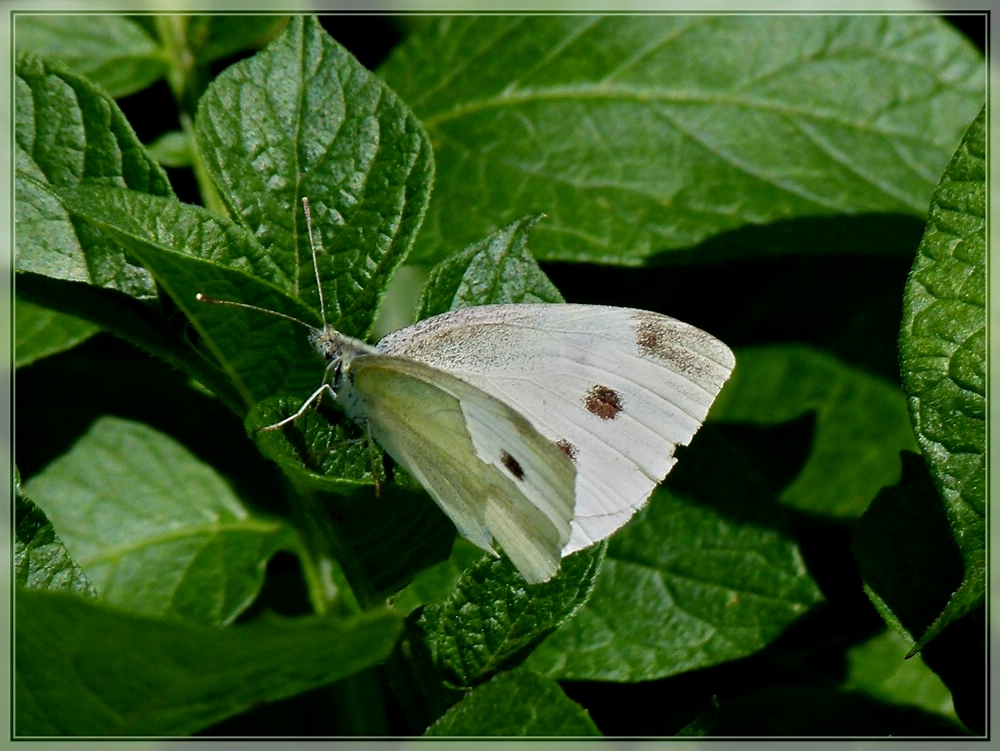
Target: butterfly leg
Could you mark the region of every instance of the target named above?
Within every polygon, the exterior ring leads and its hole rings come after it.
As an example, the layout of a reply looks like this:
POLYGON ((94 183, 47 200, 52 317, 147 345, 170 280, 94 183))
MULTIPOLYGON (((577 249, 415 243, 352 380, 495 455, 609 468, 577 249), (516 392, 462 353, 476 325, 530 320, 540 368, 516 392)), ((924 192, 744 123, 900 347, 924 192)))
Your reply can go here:
POLYGON ((324 383, 307 399, 298 411, 276 423, 267 426, 261 429, 263 431, 275 430, 293 422, 300 418, 311 405, 321 399, 325 392, 329 392, 331 396, 336 397, 336 394, 330 384, 324 383))
POLYGON ((370 421, 365 420, 365 428, 371 464, 372 474, 375 490, 376 498, 380 495, 381 486, 377 473, 376 460, 377 456, 376 452, 375 443, 371 431, 370 421))

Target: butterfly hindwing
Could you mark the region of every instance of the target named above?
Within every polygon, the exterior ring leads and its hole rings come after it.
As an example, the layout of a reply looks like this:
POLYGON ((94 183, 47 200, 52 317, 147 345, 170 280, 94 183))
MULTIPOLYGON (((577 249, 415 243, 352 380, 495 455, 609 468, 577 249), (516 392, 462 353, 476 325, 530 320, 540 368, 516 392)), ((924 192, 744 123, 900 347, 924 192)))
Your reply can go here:
POLYGON ((561 449, 535 430, 526 418, 499 399, 448 373, 414 360, 378 355, 366 355, 353 358, 338 396, 349 412, 364 416, 379 444, 420 482, 454 522, 463 535, 487 551, 494 537, 529 584, 549 579, 557 571, 574 513, 575 467, 561 449))
POLYGON ((498 305, 462 309, 431 318, 385 337, 376 347, 384 353, 421 362, 448 373, 488 393, 520 412, 540 433, 559 446, 576 466, 576 508, 571 537, 562 550, 563 556, 609 536, 632 516, 673 466, 675 446, 688 444, 734 366, 733 354, 721 341, 690 325, 656 313, 632 309, 583 305, 498 305))

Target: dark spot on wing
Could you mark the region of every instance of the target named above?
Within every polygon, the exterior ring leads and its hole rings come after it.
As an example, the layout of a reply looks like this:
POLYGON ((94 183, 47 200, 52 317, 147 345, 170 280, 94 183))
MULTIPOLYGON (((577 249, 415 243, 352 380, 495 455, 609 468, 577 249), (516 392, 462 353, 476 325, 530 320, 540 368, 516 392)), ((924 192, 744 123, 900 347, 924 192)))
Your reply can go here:
POLYGON ((711 346, 711 337, 698 329, 675 321, 664 320, 661 316, 643 311, 637 311, 633 318, 635 338, 640 354, 669 364, 686 377, 700 381, 711 380, 712 363, 699 351, 711 346))
POLYGON ((637 314, 633 319, 637 345, 644 356, 665 359, 670 359, 670 347, 671 341, 667 329, 658 318, 650 315, 637 314))
POLYGON ((524 476, 524 471, 519 462, 511 455, 506 451, 502 449, 500 459, 505 468, 518 480, 523 480, 524 476))
POLYGON ((601 385, 595 385, 585 394, 584 403, 587 410, 603 420, 614 420, 623 409, 622 400, 618 392, 609 387, 601 385))
POLYGON ((577 456, 578 451, 576 446, 566 439, 561 439, 555 442, 555 445, 565 453, 571 460, 575 461, 577 456))

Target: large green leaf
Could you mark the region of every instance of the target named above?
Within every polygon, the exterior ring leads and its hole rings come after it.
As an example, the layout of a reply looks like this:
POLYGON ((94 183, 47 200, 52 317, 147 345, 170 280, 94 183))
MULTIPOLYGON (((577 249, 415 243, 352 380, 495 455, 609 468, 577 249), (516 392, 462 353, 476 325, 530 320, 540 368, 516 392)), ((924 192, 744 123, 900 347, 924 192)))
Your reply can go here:
POLYGON ((662 16, 446 16, 418 26, 379 71, 423 120, 435 144, 438 184, 414 257, 434 261, 522 215, 543 210, 551 217, 537 232, 532 245, 540 258, 638 264, 662 251, 686 248, 739 226, 821 215, 898 212, 923 215, 935 180, 985 93, 981 55, 939 18, 916 15, 687 15, 662 16))
POLYGON ((300 200, 305 197, 311 201, 315 240, 320 249, 318 264, 328 321, 349 334, 364 335, 370 329, 390 276, 407 254, 424 214, 431 187, 433 164, 428 138, 421 124, 394 93, 324 32, 315 18, 295 17, 280 36, 258 55, 227 68, 209 87, 200 101, 196 121, 198 146, 232 215, 251 230, 285 275, 284 291, 319 309, 311 251, 300 200))
POLYGON ((293 530, 282 520, 261 515, 242 504, 219 476, 173 440, 145 426, 115 418, 102 418, 67 452, 26 484, 26 490, 47 513, 71 554, 91 579, 102 601, 133 612, 209 625, 230 622, 250 604, 262 585, 267 560, 278 550, 303 552, 293 530))
POLYGON ((986 309, 986 209, 985 108, 969 127, 964 140, 945 171, 931 203, 930 218, 907 283, 900 337, 901 371, 913 427, 938 492, 943 499, 951 529, 965 565, 964 579, 939 620, 919 639, 922 645, 949 623, 982 604, 985 594, 986 566, 986 309))
POLYGON ((15 736, 186 735, 264 702, 279 700, 340 679, 380 662, 387 655, 400 630, 399 618, 381 609, 346 619, 312 617, 292 620, 268 616, 249 624, 223 629, 157 621, 113 610, 75 596, 19 589, 16 600, 14 683, 17 698, 14 731, 15 736))

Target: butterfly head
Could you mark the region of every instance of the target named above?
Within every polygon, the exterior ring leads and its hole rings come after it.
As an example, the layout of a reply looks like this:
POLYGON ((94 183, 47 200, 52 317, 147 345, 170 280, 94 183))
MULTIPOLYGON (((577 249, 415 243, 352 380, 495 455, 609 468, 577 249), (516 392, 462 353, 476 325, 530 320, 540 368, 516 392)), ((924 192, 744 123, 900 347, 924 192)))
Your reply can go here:
POLYGON ((378 354, 375 348, 360 340, 344 335, 329 324, 321 328, 310 327, 309 342, 313 348, 326 365, 326 369, 331 375, 330 380, 335 387, 341 380, 342 375, 349 367, 350 363, 356 356, 364 354, 378 354))

